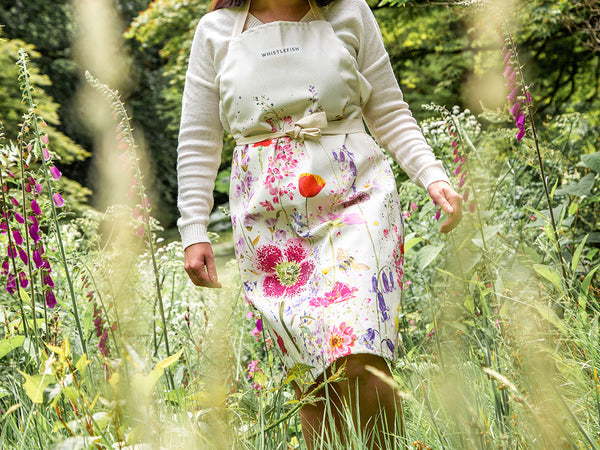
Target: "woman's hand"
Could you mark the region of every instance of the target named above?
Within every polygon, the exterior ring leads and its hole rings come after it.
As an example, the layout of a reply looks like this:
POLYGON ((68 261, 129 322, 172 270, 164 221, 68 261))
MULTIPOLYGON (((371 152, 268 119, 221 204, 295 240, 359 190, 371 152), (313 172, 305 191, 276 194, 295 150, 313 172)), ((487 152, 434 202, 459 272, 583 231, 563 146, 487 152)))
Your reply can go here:
POLYGON ((440 231, 443 233, 447 233, 456 227, 462 219, 462 199, 448 183, 444 181, 437 181, 430 184, 427 189, 430 196, 442 209, 449 217, 442 225, 440 231))
POLYGON ((189 277, 196 286, 216 288, 222 287, 218 280, 214 260, 212 249, 210 243, 198 243, 189 246, 185 250, 185 258, 184 267, 189 277))

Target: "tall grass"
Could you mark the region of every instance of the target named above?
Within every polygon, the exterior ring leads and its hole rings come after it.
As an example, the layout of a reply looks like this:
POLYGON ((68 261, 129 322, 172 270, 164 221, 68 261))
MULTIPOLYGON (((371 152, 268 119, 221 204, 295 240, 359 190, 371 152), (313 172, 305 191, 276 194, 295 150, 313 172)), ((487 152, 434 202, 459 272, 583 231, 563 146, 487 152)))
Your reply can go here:
MULTIPOLYGON (((225 261, 220 269, 221 290, 194 288, 182 268, 183 253, 179 243, 164 243, 148 201, 143 144, 117 91, 89 76, 89 80, 109 101, 86 90, 81 101, 95 111, 90 117, 102 163, 103 185, 111 189, 101 194, 113 204, 104 212, 89 211, 76 219, 61 213, 60 184, 51 159, 52 145, 43 133, 43 120, 35 111, 35 89, 28 83, 27 64, 21 64, 22 86, 31 110, 24 118, 20 143, 0 142, 2 197, 1 280, 10 289, 0 292, 0 416, 0 448, 18 449, 107 448, 202 448, 271 449, 305 448, 299 416, 301 406, 317 400, 314 389, 298 402, 292 392, 291 381, 302 382, 306 367, 282 368, 243 295, 229 237, 214 243, 215 254, 225 261)), ((419 189, 406 183, 399 192, 406 211, 406 274, 401 315, 401 353, 390 381, 401 398, 404 435, 390 433, 385 448, 598 448, 600 432, 599 336, 600 296, 597 280, 600 256, 592 233, 597 226, 599 153, 583 154, 570 161, 544 147, 543 137, 515 139, 514 122, 506 106, 478 117, 467 111, 431 105, 432 118, 423 125, 425 136, 452 173, 465 201, 465 218, 458 229, 445 238, 438 234, 435 207, 419 189), (526 162, 537 149, 550 185, 557 187, 544 193, 544 180, 526 162), (561 169, 576 170, 579 178, 560 184, 561 169), (502 126, 490 131, 480 123, 487 119, 502 126), (538 207, 545 196, 549 209, 538 207)), ((332 423, 320 430, 319 448, 364 448, 368 437, 354 424, 349 406, 341 412, 349 432, 339 437, 332 423)), ((116 43, 115 31, 94 17, 113 17, 102 2, 80 2, 78 12, 83 22, 101 26, 96 35, 116 43)), ((115 70, 102 74, 102 61, 86 61, 97 76, 117 86, 123 81, 115 70)), ((332 374, 322 387, 328 400, 328 384, 343 376, 343 370, 332 374)), ((567 116, 555 121, 585 120, 579 116, 567 116)), ((80 54, 92 53, 82 39, 80 54)), ((529 109, 529 127, 537 119, 529 109)))

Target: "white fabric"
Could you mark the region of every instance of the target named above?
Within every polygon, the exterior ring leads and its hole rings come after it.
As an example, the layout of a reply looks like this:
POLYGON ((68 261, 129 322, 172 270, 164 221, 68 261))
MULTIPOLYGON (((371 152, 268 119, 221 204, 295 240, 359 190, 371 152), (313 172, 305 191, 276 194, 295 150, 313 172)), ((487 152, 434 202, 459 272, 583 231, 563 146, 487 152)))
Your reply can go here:
MULTIPOLYGON (((178 204, 181 215, 178 224, 184 247, 199 242, 209 242, 206 229, 213 204, 212 192, 220 161, 223 131, 232 132, 220 108, 220 80, 231 40, 236 15, 241 8, 219 9, 205 15, 198 25, 192 46, 184 93, 178 151, 178 177, 179 191, 178 204)), ((374 16, 364 0, 336 0, 322 9, 324 17, 331 25, 337 37, 355 61, 364 82, 361 86, 362 113, 371 133, 416 184, 425 188, 434 181, 449 181, 441 164, 437 161, 410 112, 396 81, 374 16)), ((245 24, 246 32, 262 24, 250 14, 245 24)), ((316 19, 311 11, 300 22, 316 19)), ((349 116, 350 120, 361 118, 349 116)))
POLYGON ((353 133, 361 133, 365 131, 362 120, 358 119, 349 119, 338 121, 328 122, 325 112, 321 111, 305 116, 293 124, 292 127, 284 131, 266 133, 236 140, 237 145, 252 144, 265 140, 287 136, 302 142, 305 139, 318 140, 324 135, 333 135, 353 133))
POLYGON ((264 331, 276 345, 285 366, 290 370, 299 363, 310 368, 314 380, 336 359, 351 354, 374 354, 393 361, 396 355, 403 269, 403 236, 402 213, 393 172, 382 150, 365 131, 362 122, 362 104, 367 101, 372 88, 358 70, 356 62, 337 37, 330 23, 320 19, 320 9, 310 0, 315 20, 300 22, 276 21, 242 31, 248 12, 240 10, 226 60, 220 73, 221 122, 226 123, 237 143, 233 152, 229 198, 235 252, 245 297, 260 314, 264 331))

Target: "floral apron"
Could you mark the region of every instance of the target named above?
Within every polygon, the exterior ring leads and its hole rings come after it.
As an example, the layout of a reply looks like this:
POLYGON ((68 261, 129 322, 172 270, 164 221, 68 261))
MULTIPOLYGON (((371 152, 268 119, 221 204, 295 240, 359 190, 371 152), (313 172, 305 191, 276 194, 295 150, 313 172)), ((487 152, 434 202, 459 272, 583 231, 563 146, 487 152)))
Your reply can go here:
POLYGON ((239 10, 226 60, 217 77, 221 98, 220 119, 236 140, 231 176, 230 199, 236 254, 247 300, 261 313, 263 325, 289 369, 299 363, 308 365, 315 378, 337 358, 351 354, 366 353, 379 355, 389 360, 395 359, 403 269, 403 226, 394 176, 381 150, 363 128, 361 105, 368 99, 371 87, 358 71, 356 63, 314 1, 310 0, 312 15, 317 20, 294 22, 277 21, 252 27, 242 33, 248 14, 249 2, 239 10))

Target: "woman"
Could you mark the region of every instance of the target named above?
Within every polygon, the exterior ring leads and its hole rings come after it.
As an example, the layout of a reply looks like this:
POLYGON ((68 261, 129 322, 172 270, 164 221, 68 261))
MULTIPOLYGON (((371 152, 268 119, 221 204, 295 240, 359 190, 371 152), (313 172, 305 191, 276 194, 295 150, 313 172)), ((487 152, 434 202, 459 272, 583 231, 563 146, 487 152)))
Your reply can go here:
MULTIPOLYGON (((310 449, 317 441, 327 408, 332 411, 338 431, 343 434, 340 404, 349 404, 357 421, 375 444, 383 439, 383 430, 402 432, 396 428, 398 407, 393 389, 366 368, 370 365, 390 376, 387 362, 395 359, 403 260, 402 223, 397 190, 390 167, 379 147, 365 131, 363 123, 416 183, 424 188, 449 216, 440 231, 449 232, 461 220, 461 199, 451 187, 440 162, 435 160, 406 104, 395 79, 375 20, 365 0, 216 0, 212 11, 200 20, 193 43, 184 94, 178 160, 180 230, 185 251, 185 269, 197 286, 220 287, 205 226, 212 206, 212 192, 219 163, 224 128, 236 139, 231 178, 230 199, 236 254, 247 298, 262 315, 262 322, 288 368, 300 362, 311 367, 310 373, 315 383, 340 363, 345 363, 345 380, 328 386, 331 405, 321 402, 303 407, 301 414, 304 435, 310 449)), ((300 386, 295 386, 297 397, 303 395, 300 386)))

